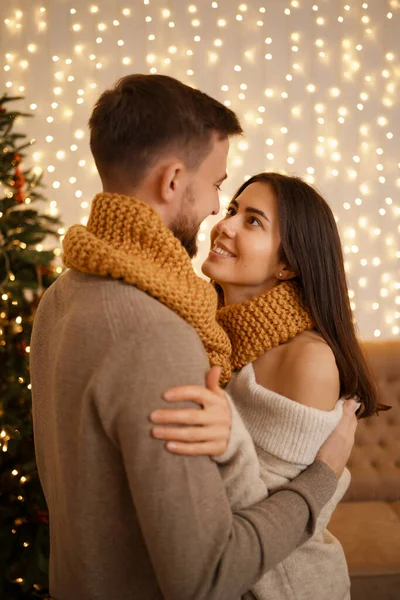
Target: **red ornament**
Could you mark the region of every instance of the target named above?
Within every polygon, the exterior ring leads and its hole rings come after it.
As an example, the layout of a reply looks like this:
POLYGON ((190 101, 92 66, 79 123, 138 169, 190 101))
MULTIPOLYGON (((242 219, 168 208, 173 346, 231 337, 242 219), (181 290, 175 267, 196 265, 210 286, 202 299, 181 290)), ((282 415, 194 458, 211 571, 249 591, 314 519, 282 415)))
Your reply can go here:
POLYGON ((36 514, 34 518, 35 521, 40 523, 49 524, 49 513, 47 509, 43 510, 42 510, 36 505, 34 505, 34 507, 36 514))
POLYGON ((18 342, 17 341, 16 345, 18 349, 21 356, 23 356, 27 353, 26 352, 27 345, 25 340, 22 340, 18 342))
POLYGON ((19 167, 21 160, 21 156, 15 152, 14 158, 14 162, 16 163, 14 179, 13 183, 16 190, 15 197, 15 201, 18 203, 23 203, 25 199, 23 192, 23 188, 25 184, 25 179, 23 174, 19 167))
POLYGON ((50 266, 40 265, 39 267, 41 275, 44 277, 52 277, 54 274, 54 269, 50 266))

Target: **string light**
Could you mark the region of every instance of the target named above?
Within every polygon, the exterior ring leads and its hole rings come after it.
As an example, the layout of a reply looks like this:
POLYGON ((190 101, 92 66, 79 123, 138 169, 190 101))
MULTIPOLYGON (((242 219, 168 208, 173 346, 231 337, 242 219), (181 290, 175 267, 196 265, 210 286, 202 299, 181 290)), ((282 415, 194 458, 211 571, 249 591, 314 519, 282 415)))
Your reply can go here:
MULTIPOLYGON (((215 96, 238 113, 245 127, 246 138, 232 145, 230 160, 231 169, 225 199, 259 163, 258 139, 262 139, 264 168, 300 173, 322 190, 334 208, 346 251, 346 270, 358 297, 351 300, 362 334, 367 337, 399 336, 399 307, 396 303, 400 253, 400 204, 398 198, 400 173, 393 159, 399 152, 395 126, 400 116, 395 97, 399 83, 399 53, 386 42, 393 38, 383 33, 388 28, 394 32, 399 28, 400 2, 390 2, 390 10, 378 15, 369 11, 367 2, 363 2, 361 14, 355 0, 346 0, 334 21, 346 24, 346 37, 333 40, 326 35, 333 22, 324 4, 308 4, 297 0, 255 7, 250 3, 189 2, 183 11, 175 11, 170 5, 143 0, 141 9, 128 4, 106 14, 93 2, 60 8, 58 26, 65 28, 65 35, 54 38, 47 12, 42 6, 39 19, 29 17, 33 8, 10 10, 5 16, 3 68, 4 85, 10 95, 23 92, 35 116, 30 125, 39 142, 33 160, 39 174, 45 169, 51 191, 49 214, 60 212, 66 223, 87 222, 91 198, 99 187, 87 140, 87 113, 107 83, 131 72, 165 73, 176 77, 215 96), (49 59, 54 65, 49 87, 32 86, 32 75, 42 69, 43 54, 50 47, 49 59), (284 18, 288 28, 286 41, 269 27, 278 17, 284 18), (313 75, 321 66, 332 75, 329 86, 318 85, 313 75), (129 43, 132 27, 136 27, 139 51, 133 52, 129 43), (288 54, 294 58, 284 70, 282 57, 288 54), (340 73, 330 58, 335 55, 340 56, 340 73), (389 278, 387 282, 378 282, 381 268, 389 278), (16 36, 14 31, 25 28, 25 35, 16 36), (303 121, 308 133, 301 135, 303 121), (304 51, 312 55, 304 62, 304 51), (211 25, 217 33, 210 38, 211 25), (373 49, 374 63, 368 62, 373 49), (260 29, 265 33, 259 44, 260 29), (316 36, 309 36, 317 27, 316 36)), ((207 222, 201 230, 199 258, 194 263, 198 267, 207 252, 209 227, 207 222)))

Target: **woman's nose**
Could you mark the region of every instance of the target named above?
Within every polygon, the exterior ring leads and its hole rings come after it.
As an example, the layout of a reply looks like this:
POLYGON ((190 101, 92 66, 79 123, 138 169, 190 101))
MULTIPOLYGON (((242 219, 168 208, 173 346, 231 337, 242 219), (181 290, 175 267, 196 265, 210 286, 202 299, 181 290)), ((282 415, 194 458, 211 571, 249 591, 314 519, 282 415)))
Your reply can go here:
POLYGON ((222 219, 216 226, 216 230, 219 234, 223 234, 227 236, 228 237, 232 237, 235 235, 235 231, 234 224, 232 221, 232 217, 228 219, 222 219))

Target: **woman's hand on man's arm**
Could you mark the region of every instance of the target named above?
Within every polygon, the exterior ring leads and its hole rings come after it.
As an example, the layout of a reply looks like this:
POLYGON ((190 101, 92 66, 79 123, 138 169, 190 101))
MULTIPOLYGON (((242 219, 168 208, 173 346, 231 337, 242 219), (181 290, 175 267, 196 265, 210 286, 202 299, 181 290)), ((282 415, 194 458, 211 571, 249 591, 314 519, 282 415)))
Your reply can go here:
POLYGON ((220 368, 215 366, 211 368, 206 377, 206 387, 200 386, 185 386, 169 389, 163 395, 164 400, 171 403, 186 401, 191 401, 200 405, 202 411, 196 408, 175 410, 168 408, 164 410, 159 409, 150 414, 150 420, 156 425, 152 430, 152 434, 155 438, 167 441, 166 447, 171 452, 184 455, 202 455, 217 456, 221 455, 226 451, 231 437, 232 413, 227 396, 219 386, 220 368))

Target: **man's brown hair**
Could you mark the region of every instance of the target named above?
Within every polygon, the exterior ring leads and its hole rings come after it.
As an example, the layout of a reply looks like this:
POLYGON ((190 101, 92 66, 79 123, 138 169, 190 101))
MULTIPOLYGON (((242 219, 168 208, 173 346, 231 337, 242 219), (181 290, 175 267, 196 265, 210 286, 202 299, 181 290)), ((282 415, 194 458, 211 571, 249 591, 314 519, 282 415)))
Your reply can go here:
POLYGON ((89 121, 91 150, 101 178, 110 180, 123 177, 132 185, 138 185, 145 175, 149 167, 167 151, 175 152, 190 169, 197 169, 210 151, 213 133, 217 133, 220 139, 243 133, 236 114, 216 100, 199 90, 192 88, 169 76, 157 75, 134 74, 121 78, 113 88, 104 92, 97 102, 89 121))

